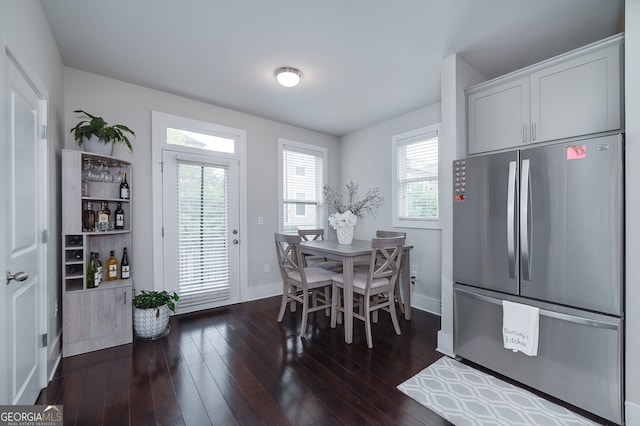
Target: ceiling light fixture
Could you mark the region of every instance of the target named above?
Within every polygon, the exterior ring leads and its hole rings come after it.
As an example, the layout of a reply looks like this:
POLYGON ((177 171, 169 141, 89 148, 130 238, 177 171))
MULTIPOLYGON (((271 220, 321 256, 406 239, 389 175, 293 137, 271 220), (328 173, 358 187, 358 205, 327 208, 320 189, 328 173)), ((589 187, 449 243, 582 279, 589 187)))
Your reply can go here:
POLYGON ((295 68, 289 67, 282 67, 277 69, 276 69, 274 73, 277 80, 282 86, 287 87, 295 87, 301 81, 303 77, 303 73, 299 70, 295 68))

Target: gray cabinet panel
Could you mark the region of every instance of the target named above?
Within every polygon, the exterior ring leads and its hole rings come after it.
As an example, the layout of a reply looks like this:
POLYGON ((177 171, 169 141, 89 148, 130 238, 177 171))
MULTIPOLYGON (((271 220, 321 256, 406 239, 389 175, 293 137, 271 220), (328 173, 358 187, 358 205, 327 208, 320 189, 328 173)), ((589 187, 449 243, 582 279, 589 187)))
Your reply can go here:
POLYGON ((531 74, 531 112, 532 142, 540 142, 584 135, 621 128, 621 45, 614 45, 544 69, 531 74))
POLYGON ((523 147, 528 144, 582 136, 621 129, 623 125, 623 37, 614 36, 600 42, 578 49, 467 89, 468 129, 468 155, 498 150, 523 147))
POLYGON ((468 96, 469 132, 469 154, 498 150, 529 143, 528 129, 530 116, 529 87, 529 76, 512 81, 508 81, 479 92, 473 93, 468 96))

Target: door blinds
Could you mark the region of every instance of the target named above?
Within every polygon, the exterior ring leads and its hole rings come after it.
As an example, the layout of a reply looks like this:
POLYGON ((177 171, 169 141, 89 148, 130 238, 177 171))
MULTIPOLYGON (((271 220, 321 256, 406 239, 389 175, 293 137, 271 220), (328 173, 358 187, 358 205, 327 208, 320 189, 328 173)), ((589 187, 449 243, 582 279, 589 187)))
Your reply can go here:
POLYGON ((229 260, 230 256, 228 215, 229 209, 228 183, 229 171, 227 166, 199 163, 178 159, 177 187, 178 255, 178 291, 181 307, 227 299, 230 297, 230 273, 229 260))

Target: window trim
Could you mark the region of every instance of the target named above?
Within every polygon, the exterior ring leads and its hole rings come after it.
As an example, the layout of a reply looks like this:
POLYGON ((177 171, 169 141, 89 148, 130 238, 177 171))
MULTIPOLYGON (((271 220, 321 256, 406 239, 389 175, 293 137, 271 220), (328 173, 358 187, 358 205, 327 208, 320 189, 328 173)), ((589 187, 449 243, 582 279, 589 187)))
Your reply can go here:
MULTIPOLYGON (((298 149, 302 152, 307 151, 311 153, 321 153, 323 158, 322 167, 322 178, 321 189, 327 184, 327 155, 328 151, 326 147, 299 142, 283 138, 278 138, 278 232, 282 233, 284 231, 283 226, 284 217, 282 207, 284 202, 283 195, 283 153, 285 145, 294 147, 298 149)), ((318 226, 326 231, 325 208, 319 208, 318 217, 320 222, 318 226)), ((320 196, 320 205, 324 202, 322 193, 320 196)))
POLYGON ((440 157, 440 137, 439 133, 440 123, 422 127, 391 136, 391 153, 392 165, 391 169, 392 205, 392 226, 400 228, 440 229, 442 228, 440 217, 441 213, 442 197, 440 179, 441 174, 440 157), (413 220, 401 219, 398 214, 398 188, 399 184, 398 179, 398 147, 406 140, 425 134, 434 132, 438 135, 438 207, 439 217, 435 219, 413 220))

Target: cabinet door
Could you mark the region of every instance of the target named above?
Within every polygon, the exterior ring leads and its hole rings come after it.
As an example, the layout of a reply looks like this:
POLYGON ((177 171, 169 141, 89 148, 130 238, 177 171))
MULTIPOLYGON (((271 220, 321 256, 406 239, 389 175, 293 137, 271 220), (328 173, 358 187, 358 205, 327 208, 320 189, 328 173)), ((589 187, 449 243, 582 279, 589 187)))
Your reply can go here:
POLYGON ((83 291, 65 292, 63 341, 64 345, 64 357, 127 343, 132 342, 132 332, 131 287, 117 287, 83 291))
POLYGON ((540 142, 613 130, 621 128, 621 45, 614 45, 566 61, 531 74, 531 134, 532 142, 540 142))
POLYGON ((529 142, 529 122, 530 118, 529 95, 529 76, 523 78, 502 83, 477 92, 468 93, 468 107, 469 155, 477 153, 521 146, 529 142))

